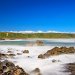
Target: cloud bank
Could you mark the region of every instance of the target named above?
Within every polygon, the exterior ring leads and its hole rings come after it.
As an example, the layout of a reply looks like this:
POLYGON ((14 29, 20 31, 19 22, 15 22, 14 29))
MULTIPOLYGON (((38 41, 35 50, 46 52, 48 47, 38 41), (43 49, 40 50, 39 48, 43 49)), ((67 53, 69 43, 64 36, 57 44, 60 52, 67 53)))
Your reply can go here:
MULTIPOLYGON (((71 33, 75 34, 75 32, 63 32, 57 31, 53 31, 47 30, 49 31, 45 31, 37 30, 39 31, 34 31, 28 30, 30 31, 7 31, 6 32, 19 33, 24 33, 22 34, 27 33, 71 33)), ((5 31, 1 31, 4 32, 5 32, 5 31)))

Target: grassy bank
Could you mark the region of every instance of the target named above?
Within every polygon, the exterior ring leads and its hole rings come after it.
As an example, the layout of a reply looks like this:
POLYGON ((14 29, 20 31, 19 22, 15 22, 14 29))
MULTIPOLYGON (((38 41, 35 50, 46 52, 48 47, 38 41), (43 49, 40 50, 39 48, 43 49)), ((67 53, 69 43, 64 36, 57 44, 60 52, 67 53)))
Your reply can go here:
POLYGON ((71 34, 63 33, 27 33, 29 34, 25 33, 27 34, 18 33, 4 32, 0 32, 0 39, 20 39, 33 38, 75 38, 75 34, 71 34))

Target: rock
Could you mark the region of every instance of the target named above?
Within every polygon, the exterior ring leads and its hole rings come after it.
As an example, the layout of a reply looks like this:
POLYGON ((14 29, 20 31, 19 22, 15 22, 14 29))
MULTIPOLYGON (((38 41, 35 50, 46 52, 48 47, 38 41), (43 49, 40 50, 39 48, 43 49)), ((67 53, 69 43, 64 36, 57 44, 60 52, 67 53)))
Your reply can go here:
POLYGON ((23 53, 29 53, 29 51, 28 50, 24 50, 23 53))
POLYGON ((40 69, 39 68, 35 68, 34 72, 40 72, 40 69))
POLYGON ((75 50, 74 47, 69 47, 70 50, 75 50))
POLYGON ((54 58, 52 61, 53 63, 57 61, 55 60, 54 58))
POLYGON ((6 61, 0 62, 0 75, 30 75, 24 71, 21 67, 17 66, 16 66, 11 62, 8 61, 8 60, 4 60, 6 61))
POLYGON ((15 65, 11 62, 10 62, 7 60, 6 59, 3 63, 8 67, 15 67, 15 65))
POLYGON ((58 62, 61 62, 59 59, 58 62))
POLYGON ((5 40, 5 38, 0 38, 0 40, 5 40))
POLYGON ((2 59, 10 57, 14 57, 16 55, 14 54, 8 54, 0 53, 0 59, 2 59))
POLYGON ((7 54, 1 53, 0 54, 0 59, 5 58, 7 58, 7 54))
POLYGON ((8 56, 13 57, 16 55, 14 54, 8 54, 8 56))
POLYGON ((33 58, 31 56, 27 56, 29 58, 33 58))
POLYGON ((43 41, 39 40, 38 40, 34 43, 39 46, 43 46, 44 45, 43 41))
POLYGON ((0 71, 3 71, 3 73, 7 72, 11 69, 15 67, 15 65, 13 63, 6 60, 0 63, 0 71))
POLYGON ((18 66, 16 66, 14 70, 14 75, 28 75, 23 69, 18 66))
POLYGON ((41 40, 36 40, 36 41, 31 43, 31 42, 25 45, 30 46, 36 46, 34 45, 39 46, 43 46, 44 44, 45 43, 41 40))
POLYGON ((41 75, 40 70, 39 68, 36 68, 31 72, 36 75, 41 75))
POLYGON ((69 75, 75 75, 75 63, 67 63, 69 64, 65 64, 65 71, 63 72, 70 72, 71 74, 69 75))
POLYGON ((7 53, 12 53, 12 51, 8 51, 7 53))
POLYGON ((37 58, 40 58, 44 59, 45 58, 43 54, 41 54, 37 56, 39 57, 37 58))
POLYGON ((74 47, 68 47, 70 48, 64 47, 55 47, 52 49, 47 51, 46 53, 38 55, 38 58, 46 58, 50 56, 58 55, 63 54, 75 53, 75 51, 74 47))
POLYGON ((56 62, 60 62, 60 60, 53 59, 52 62, 55 63, 56 62))
POLYGON ((17 55, 23 55, 21 53, 17 53, 17 55))
POLYGON ((3 72, 2 68, 1 70, 0 68, 0 74, 4 73, 3 72))

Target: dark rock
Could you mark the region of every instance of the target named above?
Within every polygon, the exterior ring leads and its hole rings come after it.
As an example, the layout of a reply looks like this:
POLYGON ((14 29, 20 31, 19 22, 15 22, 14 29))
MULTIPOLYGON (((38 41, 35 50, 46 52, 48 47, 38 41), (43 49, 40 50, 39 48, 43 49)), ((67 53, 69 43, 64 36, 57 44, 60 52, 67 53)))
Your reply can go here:
POLYGON ((31 56, 27 56, 29 58, 33 58, 31 56))
POLYGON ((7 53, 12 53, 12 51, 8 51, 7 53))
POLYGON ((75 75, 75 63, 69 63, 65 65, 65 69, 66 68, 64 72, 70 72, 71 74, 69 75, 75 75))
POLYGON ((37 56, 39 57, 37 58, 40 58, 44 59, 45 58, 43 54, 41 54, 37 56))
POLYGON ((16 55, 14 54, 8 54, 8 56, 12 57, 16 55))
POLYGON ((0 62, 0 75, 30 75, 24 71, 21 67, 17 66, 16 66, 11 62, 8 61, 8 60, 4 60, 6 61, 0 62))
POLYGON ((57 61, 55 60, 54 58, 52 61, 53 63, 57 61))
POLYGON ((13 63, 6 60, 7 61, 4 61, 6 66, 9 67, 15 67, 15 65, 13 63))
POLYGON ((23 55, 21 53, 17 53, 17 55, 23 55))
POLYGON ((7 58, 7 54, 1 53, 0 54, 0 59, 5 58, 7 58))
POLYGON ((16 55, 14 54, 8 54, 0 53, 0 59, 5 58, 12 57, 16 55))
POLYGON ((24 50, 23 53, 29 53, 29 50, 24 50))
POLYGON ((33 73, 36 75, 41 75, 40 69, 39 68, 35 68, 32 72, 33 73))
POLYGON ((4 73, 3 72, 2 68, 1 70, 0 68, 0 74, 4 73))

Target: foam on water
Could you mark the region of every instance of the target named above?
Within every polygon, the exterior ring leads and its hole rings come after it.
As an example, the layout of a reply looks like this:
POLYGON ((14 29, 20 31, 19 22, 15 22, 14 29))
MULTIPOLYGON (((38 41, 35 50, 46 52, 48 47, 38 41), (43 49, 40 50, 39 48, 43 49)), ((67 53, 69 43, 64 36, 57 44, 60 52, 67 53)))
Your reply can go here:
POLYGON ((24 71, 26 71, 31 75, 36 75, 31 72, 36 68, 39 68, 41 71, 42 75, 68 75, 68 73, 61 72, 64 70, 62 63, 63 64, 68 63, 75 62, 75 54, 66 54, 55 56, 50 57, 46 59, 39 59, 37 58, 39 54, 43 54, 54 47, 56 46, 19 46, 13 45, 15 46, 11 45, 0 45, 0 52, 5 53, 9 52, 7 51, 9 50, 13 52, 15 54, 16 54, 16 56, 13 58, 6 58, 6 59, 15 63, 15 65, 18 65, 24 69, 26 70, 24 71), (23 54, 23 50, 29 50, 29 53, 28 54, 24 53, 23 54), (60 62, 57 62, 53 63, 52 61, 53 59, 58 60, 60 60, 60 62), (17 53, 21 53, 23 55, 17 55, 17 54, 17 53))

